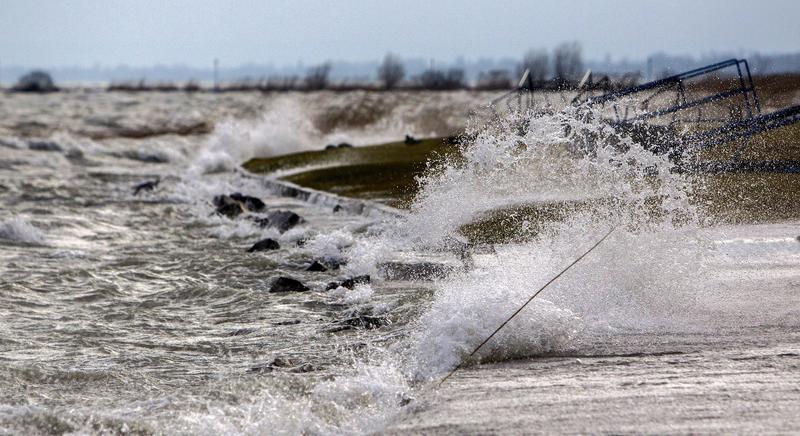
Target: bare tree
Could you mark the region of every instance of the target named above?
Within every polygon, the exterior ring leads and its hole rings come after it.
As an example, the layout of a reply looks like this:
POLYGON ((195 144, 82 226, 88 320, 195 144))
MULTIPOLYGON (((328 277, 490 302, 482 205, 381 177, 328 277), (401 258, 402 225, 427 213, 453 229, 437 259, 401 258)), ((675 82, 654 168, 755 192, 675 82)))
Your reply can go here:
POLYGON ((386 89, 392 89, 402 80, 405 75, 405 69, 399 58, 389 53, 385 57, 378 70, 378 77, 383 82, 386 89))
POLYGON ((328 85, 329 75, 331 68, 331 64, 327 62, 309 69, 305 78, 305 82, 307 90, 320 90, 325 89, 328 85))
POLYGON ((584 70, 582 58, 581 47, 578 42, 569 42, 558 45, 554 51, 554 78, 560 84, 565 84, 579 79, 584 70))
POLYGON ((529 78, 534 85, 538 85, 544 82, 547 78, 549 74, 549 57, 547 53, 544 49, 530 49, 523 57, 522 62, 518 65, 517 77, 520 78, 526 69, 530 71, 529 78))

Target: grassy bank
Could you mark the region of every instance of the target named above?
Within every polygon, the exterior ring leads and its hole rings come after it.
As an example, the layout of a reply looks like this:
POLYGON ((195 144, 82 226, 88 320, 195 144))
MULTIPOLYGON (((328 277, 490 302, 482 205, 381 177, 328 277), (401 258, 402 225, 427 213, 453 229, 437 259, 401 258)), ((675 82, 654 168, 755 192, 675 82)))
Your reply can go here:
POLYGON ((338 148, 305 152, 269 158, 258 158, 250 160, 243 165, 245 169, 253 173, 266 174, 275 173, 279 171, 288 173, 283 179, 307 187, 355 198, 377 200, 395 207, 407 207, 416 193, 416 183, 415 178, 424 172, 429 161, 458 155, 458 147, 453 138, 427 138, 416 144, 407 144, 402 141, 372 146, 347 148, 338 148))
MULTIPOLYGON (((416 177, 425 172, 429 161, 457 157, 459 153, 458 145, 443 138, 429 138, 414 146, 399 142, 356 148, 340 148, 306 152, 270 158, 253 159, 243 165, 249 171, 262 174, 284 173, 284 179, 299 185, 354 198, 375 200, 395 207, 404 208, 409 206, 417 191, 416 177)), ((731 171, 725 172, 692 174, 695 184, 692 200, 705 216, 718 223, 755 223, 788 220, 800 220, 800 174, 759 171, 731 171)), ((464 235, 475 242, 492 242, 511 241, 525 235, 535 234, 544 224, 562 220, 577 210, 591 209, 594 205, 589 202, 554 202, 544 204, 518 205, 500 210, 488 211, 460 229, 464 235), (524 225, 528 232, 519 232, 524 225)), ((752 139, 742 153, 743 161, 800 160, 800 124, 764 133, 752 139)), ((702 159, 728 161, 741 143, 731 143, 712 149, 702 155, 702 159)))

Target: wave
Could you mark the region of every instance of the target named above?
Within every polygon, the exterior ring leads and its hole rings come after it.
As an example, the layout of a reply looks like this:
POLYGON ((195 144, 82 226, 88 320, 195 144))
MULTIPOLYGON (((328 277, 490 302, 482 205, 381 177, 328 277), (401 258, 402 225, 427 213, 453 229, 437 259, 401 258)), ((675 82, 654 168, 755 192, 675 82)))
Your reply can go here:
POLYGON ((533 292, 588 247, 601 234, 612 227, 617 229, 602 249, 561 280, 501 332, 488 347, 477 354, 477 361, 501 360, 579 350, 588 336, 621 328, 645 331, 662 328, 680 328, 701 323, 689 315, 704 268, 702 256, 707 247, 698 242, 695 233, 704 220, 690 202, 694 180, 673 171, 673 162, 626 137, 619 136, 607 126, 579 113, 541 115, 517 114, 472 128, 472 139, 463 145, 462 159, 437 163, 419 180, 420 190, 407 217, 386 225, 381 234, 357 240, 348 250, 348 270, 360 273, 376 273, 375 265, 392 251, 446 248, 450 240, 463 240, 462 228, 490 212, 521 204, 557 203, 567 210, 561 218, 518 228, 520 243, 497 246, 494 255, 482 256, 471 271, 437 283, 434 297, 414 326, 398 360, 405 361, 404 373, 412 380, 435 378, 459 363, 533 292), (579 200, 583 207, 569 206, 579 200))
POLYGON ((195 158, 190 170, 198 174, 228 171, 238 167, 243 162, 254 157, 268 157, 297 152, 322 149, 328 144, 349 143, 356 146, 368 145, 402 140, 408 134, 419 136, 446 136, 465 128, 464 120, 470 108, 478 107, 486 99, 484 94, 463 92, 443 93, 434 95, 413 93, 351 92, 341 93, 289 94, 274 96, 258 118, 246 120, 231 118, 219 122, 195 158))
POLYGON ((16 242, 25 244, 42 246, 47 245, 47 239, 44 233, 25 219, 21 217, 13 217, 0 222, 0 238, 16 242))

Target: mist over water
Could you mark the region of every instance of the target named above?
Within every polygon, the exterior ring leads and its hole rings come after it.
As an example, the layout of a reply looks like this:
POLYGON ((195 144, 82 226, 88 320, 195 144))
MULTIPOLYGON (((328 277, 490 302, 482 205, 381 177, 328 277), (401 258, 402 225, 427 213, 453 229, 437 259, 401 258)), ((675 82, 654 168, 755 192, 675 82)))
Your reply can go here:
MULTIPOLYGON (((783 369, 796 365, 797 290, 800 253, 795 223, 713 227, 690 200, 700 181, 673 170, 673 163, 582 113, 520 114, 466 124, 467 111, 488 99, 477 93, 355 93, 263 96, 139 96, 119 95, 15 96, 1 106, 6 117, 0 124, 0 388, 0 426, 16 433, 264 434, 269 433, 352 434, 433 429, 464 430, 444 416, 459 414, 439 399, 466 396, 471 392, 488 397, 526 388, 514 366, 564 363, 560 373, 578 393, 584 370, 571 362, 596 356, 641 355, 624 365, 636 365, 673 352, 678 366, 697 360, 712 372, 761 352, 764 367, 783 369), (461 158, 432 164, 408 213, 397 219, 334 213, 326 206, 273 196, 258 180, 242 174, 239 165, 251 157, 323 148, 328 143, 348 142, 358 146, 402 139, 403 135, 448 135, 467 127, 461 158), (541 222, 524 215, 512 241, 476 245, 467 259, 448 253, 464 240, 463 227, 494 214, 522 214, 528 205, 554 205, 559 213, 541 222), (214 213, 213 196, 238 191, 264 199, 269 209, 296 211, 306 222, 283 233, 242 218, 232 220, 214 213), (449 256, 464 264, 446 279, 390 281, 381 275, 381 265, 391 259, 422 255, 449 256), (435 382, 458 364, 534 292, 612 228, 612 236, 544 292, 464 366, 470 385, 454 380, 436 391, 435 382), (281 274, 296 277, 313 289, 308 293, 269 294, 270 281, 281 274), (328 282, 363 273, 372 274, 372 283, 325 291, 328 282), (363 316, 386 319, 378 328, 339 329, 349 320, 363 316), (341 270, 316 273, 303 270, 314 259, 345 262, 341 270), (251 244, 268 236, 282 245, 274 252, 246 253, 251 244), (174 133, 200 121, 215 126, 205 133, 187 135, 174 133), (157 189, 133 196, 133 185, 158 178, 157 189), (165 135, 131 137, 130 130, 155 126, 165 135), (40 126, 23 121, 38 107, 40 126)), ((596 370, 604 379, 624 383, 638 373, 599 363, 596 370)), ((490 431, 511 416, 476 416, 473 429, 490 431)), ((565 431, 578 428, 565 408, 565 431)), ((690 373, 707 385, 714 375, 690 373)), ((589 401, 602 401, 601 393, 587 393, 589 401)), ((782 393, 796 380, 787 376, 782 393)), ((721 421, 726 412, 713 409, 721 421)))

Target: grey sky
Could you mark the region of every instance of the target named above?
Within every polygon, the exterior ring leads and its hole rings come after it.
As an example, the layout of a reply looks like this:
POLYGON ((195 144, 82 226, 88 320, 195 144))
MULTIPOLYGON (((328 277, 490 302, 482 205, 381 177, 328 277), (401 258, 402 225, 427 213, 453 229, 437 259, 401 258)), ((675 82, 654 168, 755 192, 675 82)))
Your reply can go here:
POLYGON ((467 58, 519 56, 530 47, 551 48, 563 40, 581 41, 586 57, 598 59, 605 57, 640 59, 656 51, 695 55, 712 51, 796 52, 800 50, 800 0, 789 0, 581 1, 573 0, 551 1, 514 0, 504 1, 406 0, 379 1, 355 0, 280 0, 260 1, 230 0, 0 0, 0 63, 28 66, 186 64, 196 66, 209 65, 215 56, 228 65, 251 63, 283 65, 301 61, 308 64, 328 59, 357 60, 379 59, 389 50, 402 56, 451 60, 461 55, 467 58))

